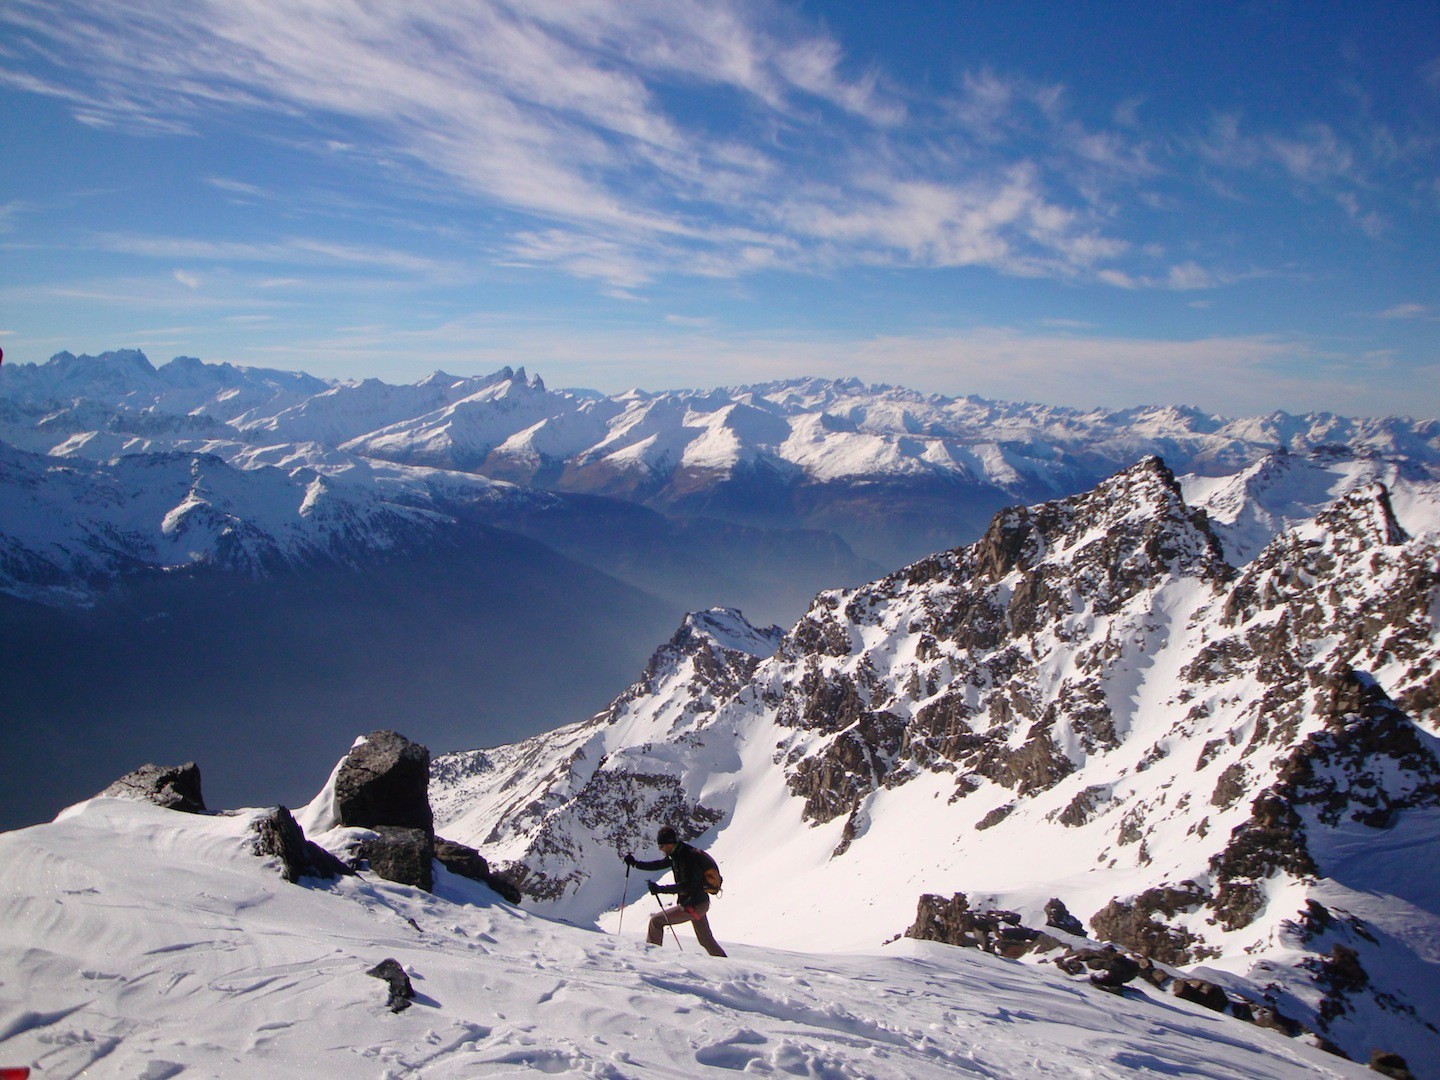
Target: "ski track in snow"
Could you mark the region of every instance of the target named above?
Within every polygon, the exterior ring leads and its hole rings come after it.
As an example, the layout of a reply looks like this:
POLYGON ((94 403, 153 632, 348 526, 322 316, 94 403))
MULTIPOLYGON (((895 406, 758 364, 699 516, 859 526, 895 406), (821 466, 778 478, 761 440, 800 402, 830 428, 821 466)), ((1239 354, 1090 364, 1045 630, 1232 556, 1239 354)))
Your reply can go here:
POLYGON ((631 911, 625 936, 603 934, 538 917, 498 901, 488 889, 440 871, 435 895, 369 878, 287 885, 270 864, 249 854, 246 830, 255 812, 197 818, 139 803, 100 799, 71 808, 52 824, 0 835, 0 1065, 28 1064, 42 1077, 319 1076, 448 1078, 563 1073, 606 1078, 750 1074, 825 1077, 1119 1077, 1149 1075, 1207 1078, 1371 1075, 1310 1047, 1164 997, 1112 997, 1057 972, 908 939, 883 951, 840 956, 793 953, 732 943, 730 960, 707 957, 682 933, 682 951, 644 946, 645 906, 631 911), (386 986, 365 971, 391 955, 405 967, 417 992, 411 1008, 396 1015, 385 1009, 386 986))

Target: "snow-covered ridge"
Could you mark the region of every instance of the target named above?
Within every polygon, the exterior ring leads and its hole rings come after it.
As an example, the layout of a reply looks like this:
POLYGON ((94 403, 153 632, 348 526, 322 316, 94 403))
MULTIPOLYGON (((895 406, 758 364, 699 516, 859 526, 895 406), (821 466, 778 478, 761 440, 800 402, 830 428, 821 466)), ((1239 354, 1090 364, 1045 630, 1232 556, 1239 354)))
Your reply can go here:
MULTIPOLYGON (((1411 1062, 1440 1060, 1440 893, 1412 870, 1440 858, 1440 536, 1408 527, 1383 484, 1358 485, 1305 521, 1285 527, 1246 566, 1227 559, 1214 522, 1186 501, 1186 487, 1157 459, 1146 459, 1085 494, 1000 514, 976 545, 941 553, 860 588, 821 594, 770 656, 719 666, 721 678, 697 681, 709 647, 658 652, 650 673, 607 712, 549 739, 439 760, 432 795, 447 832, 512 861, 551 911, 612 926, 614 897, 624 887, 618 856, 658 820, 698 833, 726 871, 727 891, 712 920, 740 938, 789 948, 867 948, 913 922, 919 894, 966 892, 981 906, 1004 907, 1044 925, 1044 904, 1057 896, 1082 917, 1143 928, 1148 946, 1220 980, 1243 976, 1362 1060, 1375 1045, 1402 1049, 1411 1062), (1337 948, 1354 953, 1365 978, 1343 991, 1329 974, 1337 948), (1173 910, 1150 909, 1156 889, 1173 888, 1188 899, 1173 910)), ((1347 488, 1347 463, 1336 473, 1312 459, 1274 464, 1315 484, 1347 488)), ((1268 490, 1294 491, 1296 476, 1270 478, 1268 490)), ((1199 487, 1223 507, 1225 489, 1199 487)))
POLYGON ((717 819, 712 811, 692 804, 684 787, 682 762, 662 750, 674 740, 688 745, 704 727, 717 704, 733 695, 783 640, 780 628, 756 629, 736 610, 714 609, 689 615, 671 640, 657 651, 643 675, 606 710, 587 721, 504 748, 443 755, 432 765, 431 803, 454 834, 483 838, 492 859, 515 866, 522 886, 531 895, 572 901, 578 889, 582 907, 602 911, 610 902, 608 863, 635 844, 634 835, 603 825, 588 812, 591 806, 619 801, 661 820, 692 824, 698 832, 717 819))
MULTIPOLYGON (((394 469, 322 472, 307 464, 266 465, 255 459, 240 469, 213 454, 173 452, 122 456, 112 464, 31 454, 0 443, 0 504, 3 508, 0 590, 51 602, 82 598, 117 575, 205 566, 254 574, 324 559, 347 562, 400 549, 424 547, 454 527, 454 520, 438 508, 421 478, 384 476, 394 469)), ((494 483, 471 477, 474 498, 488 497, 494 483)))
POLYGON ((210 1077, 319 1076, 431 1078, 559 1073, 608 1078, 694 1076, 720 1069, 750 1073, 906 1080, 973 1075, 1024 1078, 1066 1075, 1081 1060, 1099 1076, 1136 1077, 1163 1071, 1290 1080, 1370 1076, 1362 1067, 1183 1002, 1137 998, 1124 1002, 1059 974, 925 942, 908 942, 850 957, 773 951, 727 940, 730 959, 644 947, 638 910, 618 936, 576 928, 502 903, 486 888, 439 869, 435 895, 365 876, 291 885, 251 849, 255 810, 205 817, 117 799, 95 799, 69 810, 53 823, 0 836, 0 971, 0 1065, 32 1067, 36 1076, 210 1077), (409 974, 416 996, 396 1015, 386 1009, 386 985, 365 973, 391 957, 409 974))

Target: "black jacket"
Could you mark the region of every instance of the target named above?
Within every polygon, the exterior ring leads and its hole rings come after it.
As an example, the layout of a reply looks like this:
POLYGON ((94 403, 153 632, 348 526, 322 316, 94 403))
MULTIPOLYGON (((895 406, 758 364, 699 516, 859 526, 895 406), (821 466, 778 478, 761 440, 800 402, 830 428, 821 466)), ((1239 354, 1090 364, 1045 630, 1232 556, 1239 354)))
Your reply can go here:
POLYGON ((704 875, 707 863, 699 851, 687 843, 679 842, 669 856, 653 861, 635 860, 634 867, 648 871, 672 869, 674 877, 674 884, 657 886, 656 891, 676 894, 680 903, 685 906, 697 906, 710 900, 704 886, 704 875))

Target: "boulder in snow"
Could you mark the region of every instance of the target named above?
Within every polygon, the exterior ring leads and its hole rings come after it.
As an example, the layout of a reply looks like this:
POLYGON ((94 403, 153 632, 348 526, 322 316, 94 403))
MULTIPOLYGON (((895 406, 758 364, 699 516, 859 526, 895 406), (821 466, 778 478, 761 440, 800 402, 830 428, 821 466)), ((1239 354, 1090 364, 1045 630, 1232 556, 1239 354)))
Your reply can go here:
POLYGON ((410 979, 401 964, 393 958, 387 958, 373 968, 367 971, 367 975, 386 981, 390 985, 387 1005, 392 1012, 399 1012, 408 1008, 415 995, 410 979))
POLYGON ((208 812, 202 797, 200 772, 196 763, 188 762, 182 765, 166 767, 146 764, 118 779, 100 793, 100 797, 120 798, 146 802, 182 812, 201 814, 208 812))
POLYGON ((389 826, 379 826, 361 840, 357 850, 358 857, 368 862, 371 870, 386 880, 415 886, 428 892, 433 890, 434 841, 432 834, 420 829, 389 826))
POLYGON ((331 879, 337 876, 353 875, 354 871, 341 860, 305 837, 303 831, 289 810, 283 806, 276 806, 254 822, 251 829, 255 836, 253 850, 258 857, 273 856, 281 860, 283 877, 292 884, 307 876, 331 879))
POLYGON ((451 872, 485 884, 511 903, 519 903, 523 897, 519 888, 505 876, 492 872, 486 859, 472 848, 457 842, 437 837, 434 844, 434 858, 451 872))
POLYGON ((1084 936, 1085 930, 1080 920, 1070 912, 1065 904, 1058 898, 1053 898, 1045 904, 1046 925, 1077 936, 1084 936))
POLYGON ((374 829, 383 826, 417 829, 433 836, 433 817, 428 797, 430 753, 427 748, 392 731, 380 730, 367 735, 353 747, 342 764, 335 779, 335 804, 341 825, 374 829))
POLYGON ((1175 996, 1219 1012, 1225 1012, 1230 1001, 1224 990, 1217 985, 1206 980, 1192 977, 1175 980, 1171 985, 1171 992, 1175 996))

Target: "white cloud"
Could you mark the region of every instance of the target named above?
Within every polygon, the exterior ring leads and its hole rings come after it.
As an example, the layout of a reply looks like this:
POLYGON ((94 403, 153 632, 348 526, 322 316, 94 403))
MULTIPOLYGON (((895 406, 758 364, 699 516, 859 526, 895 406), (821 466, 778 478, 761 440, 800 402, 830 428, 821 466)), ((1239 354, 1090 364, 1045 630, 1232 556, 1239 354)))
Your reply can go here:
MULTIPOLYGON (((1216 115, 1206 138, 1188 142, 1145 135, 1138 100, 1125 98, 1083 120, 1067 86, 985 69, 963 73, 953 95, 909 92, 884 71, 857 66, 823 25, 786 0, 420 0, 388 5, 337 0, 6 0, 0 16, 23 63, 0 72, 2 84, 66 101, 79 121, 155 134, 207 133, 214 118, 278 121, 284 143, 356 168, 383 161, 387 178, 406 177, 425 197, 462 197, 502 211, 510 258, 563 271, 625 295, 677 272, 731 278, 767 268, 813 271, 868 264, 983 267, 1006 274, 1093 282, 1129 289, 1209 289, 1232 281, 1200 255, 1187 263, 1138 242, 1127 230, 1161 206, 1172 223, 1184 207, 1167 170, 1201 160, 1227 172, 1260 173, 1332 199, 1363 232, 1375 236, 1387 227, 1365 187, 1372 152, 1341 124, 1297 124, 1285 131, 1250 130, 1234 115, 1216 115)), ((212 187, 242 198, 291 197, 232 177, 210 177, 212 187)), ((406 272, 427 272, 403 255, 381 253, 381 264, 406 272)), ((348 260, 284 241, 298 259, 348 260)))
POLYGON ((1411 302, 1398 304, 1378 313, 1377 318, 1388 320, 1404 320, 1427 319, 1432 318, 1432 309, 1427 305, 1411 302))
POLYGON ((280 264, 341 266, 437 276, 455 273, 458 269, 447 262, 403 251, 360 245, 350 245, 312 238, 297 237, 271 242, 216 241, 191 238, 109 233, 96 236, 93 242, 96 248, 109 252, 155 258, 201 260, 220 263, 255 262, 280 264))
POLYGON ((1314 124, 1308 126, 1296 135, 1286 136, 1271 134, 1264 137, 1263 142, 1268 154, 1282 165, 1295 179, 1312 184, 1321 184, 1337 179, 1352 179, 1356 171, 1356 157, 1354 151, 1342 142, 1333 130, 1326 124, 1314 124))
MULTIPOLYGON (((800 269, 869 262, 987 266, 1009 274, 1096 278, 1097 267, 1126 255, 1130 245, 1107 233, 1093 205, 1108 178, 1146 174, 1144 149, 1115 133, 1088 129, 1067 117, 1062 86, 974 74, 943 125, 913 114, 934 105, 902 97, 877 70, 851 73, 838 41, 785 6, 750 0, 419 0, 400 6, 361 6, 349 0, 200 0, 180 6, 156 0, 15 0, 0 15, 44 45, 46 75, 28 88, 68 99, 85 121, 155 131, 197 131, 214 115, 244 112, 328 120, 322 140, 380 158, 409 160, 411 168, 530 219, 516 228, 516 252, 625 291, 673 271, 733 276, 771 265, 800 269), (1052 146, 1043 165, 1007 148, 1007 140, 1041 129, 1052 146), (713 99, 705 109, 682 106, 697 89, 713 99)), ((252 198, 266 194, 242 180, 210 178, 217 189, 252 198)))
POLYGON ((1218 283, 1212 273, 1192 261, 1170 267, 1167 280, 1170 288, 1177 290, 1192 290, 1212 288, 1218 283))

